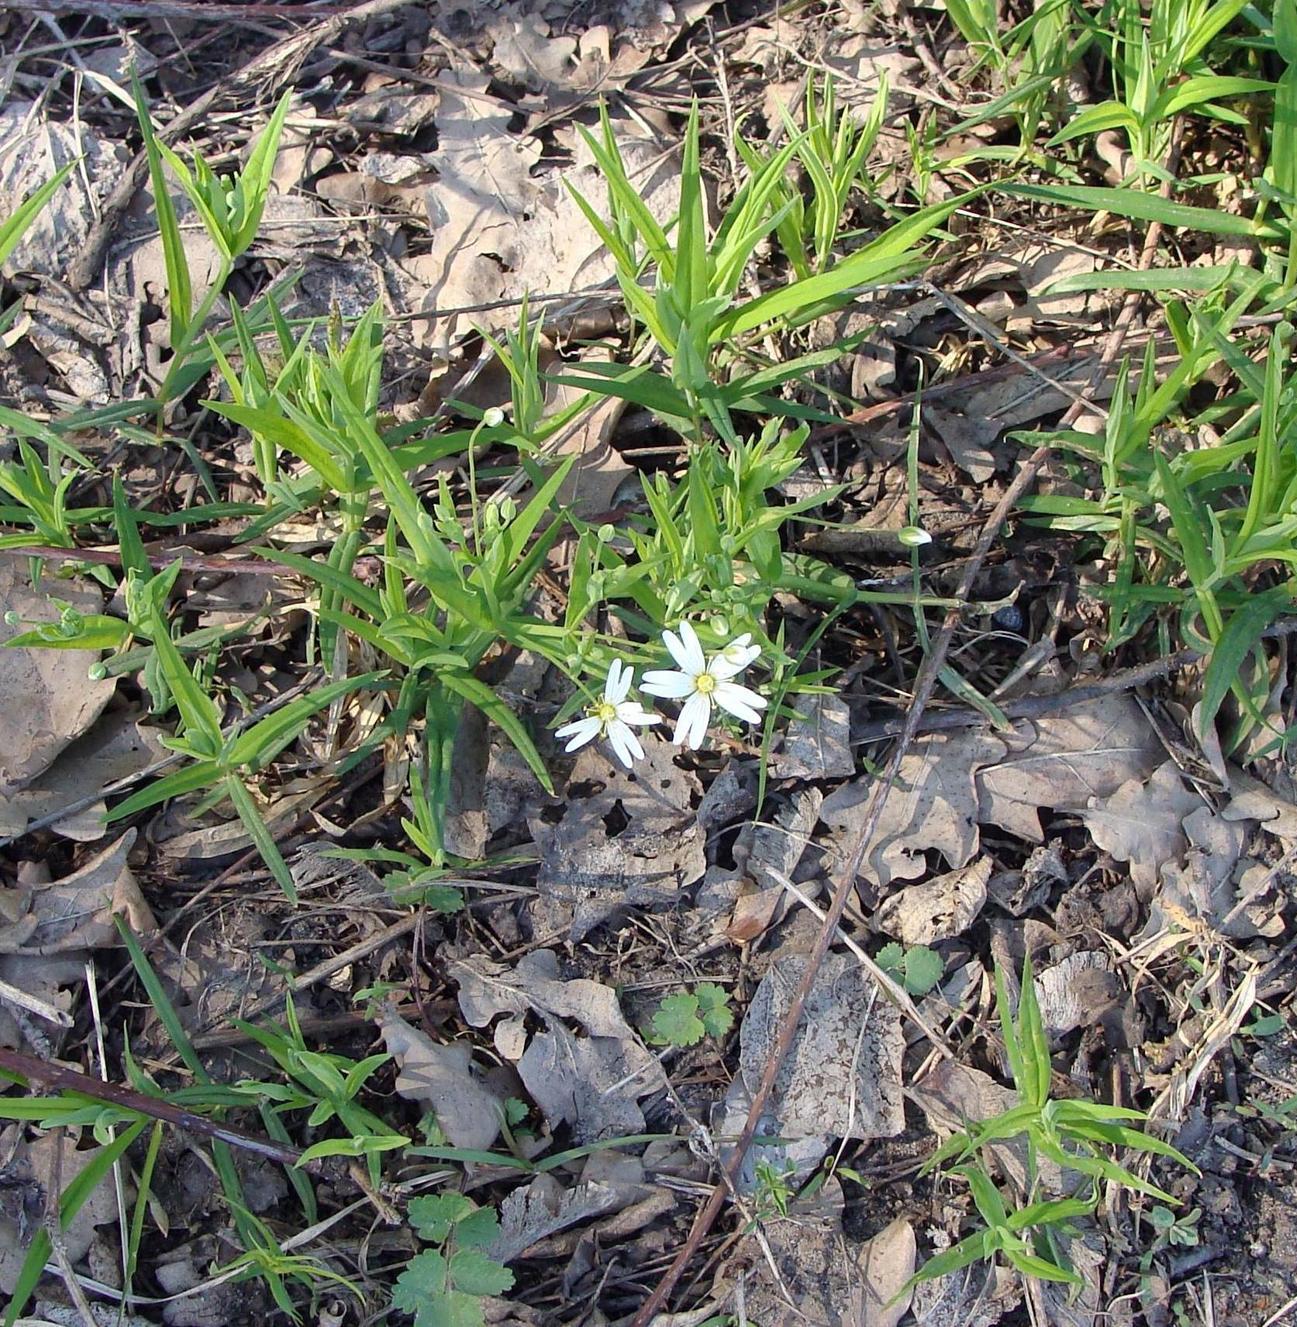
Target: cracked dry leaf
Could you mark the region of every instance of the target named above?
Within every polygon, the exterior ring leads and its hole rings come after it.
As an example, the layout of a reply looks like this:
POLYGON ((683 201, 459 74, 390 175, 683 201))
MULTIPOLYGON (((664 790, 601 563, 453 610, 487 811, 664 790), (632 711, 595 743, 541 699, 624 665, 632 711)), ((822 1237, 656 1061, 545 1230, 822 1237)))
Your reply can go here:
POLYGON ((576 1225, 626 1206, 632 1197, 625 1186, 583 1181, 567 1189, 553 1175, 543 1174, 508 1194, 500 1205, 500 1232, 487 1251, 488 1256, 501 1263, 508 1263, 545 1238, 576 1225))
POLYGON ((1106 799, 1094 797, 1081 816, 1097 846, 1118 861, 1129 862, 1131 879, 1139 888, 1152 889, 1164 864, 1181 861, 1188 844, 1182 827, 1184 818, 1203 806, 1202 798, 1185 784, 1174 761, 1168 760, 1158 767, 1146 782, 1138 778, 1126 781, 1106 799))
POLYGON ((660 1089, 666 1080, 660 1062, 644 1047, 625 1019, 612 988, 587 979, 562 980, 556 954, 546 949, 525 956, 512 968, 480 958, 451 961, 448 971, 459 986, 459 1004, 465 1020, 474 1027, 486 1027, 498 1014, 509 1014, 510 1042, 516 1049, 525 1033, 520 1020, 530 1011, 538 1014, 547 1027, 532 1037, 516 1066, 530 1095, 553 1125, 567 1120, 580 1141, 642 1131, 645 1122, 636 1100, 660 1089), (574 1038, 564 1020, 576 1022, 584 1035, 574 1038))
POLYGON ((645 756, 631 771, 611 762, 598 745, 587 746, 577 756, 568 785, 565 815, 556 825, 538 816, 528 822, 541 859, 536 882, 542 896, 534 905, 535 915, 543 919, 546 933, 566 927, 573 942, 581 939, 598 926, 621 915, 627 907, 662 907, 674 903, 683 889, 701 877, 705 871, 704 836, 692 806, 701 788, 696 776, 675 764, 675 748, 668 742, 645 735, 645 756))
POLYGON ((397 1093, 434 1112, 439 1125, 452 1146, 481 1150, 489 1149, 498 1137, 504 1102, 474 1073, 470 1045, 465 1039, 442 1045, 404 1021, 391 1007, 383 1007, 378 1024, 387 1048, 400 1066, 395 1085, 397 1093))
POLYGON ((884 901, 875 913, 873 924, 876 929, 908 946, 927 945, 962 934, 978 916, 987 899, 987 886, 993 867, 991 857, 982 857, 968 866, 919 885, 909 886, 884 901))
MULTIPOLYGON (((42 773, 70 742, 89 730, 116 690, 115 679, 90 680, 87 670, 100 659, 98 651, 24 648, 0 650, 0 795, 9 795, 42 773)), ((58 621, 58 613, 45 590, 36 591, 15 558, 0 558, 0 616, 12 610, 25 620, 58 621)), ((96 586, 82 581, 49 582, 49 589, 79 612, 87 614, 102 612, 103 598, 96 586)))
POLYGON ((516 271, 525 261, 528 234, 527 215, 533 210, 539 187, 530 175, 542 152, 536 139, 522 139, 509 131, 511 111, 494 100, 485 101, 473 94, 485 94, 490 79, 464 70, 450 70, 444 75, 441 102, 436 115, 438 147, 431 156, 440 178, 423 192, 433 238, 430 251, 419 265, 419 275, 426 281, 432 305, 458 308, 501 298, 501 271, 516 271), (462 93, 449 90, 452 84, 464 89, 462 93))
MULTIPOLYGON (((927 872, 926 852, 936 848, 953 869, 967 865, 978 848, 976 772, 1005 755, 1005 745, 996 738, 970 731, 951 735, 934 735, 918 739, 902 762, 893 788, 885 801, 881 819, 863 859, 861 875, 884 889, 895 879, 912 879, 927 872)), ((875 780, 865 777, 842 786, 824 800, 820 818, 833 832, 836 869, 843 869, 858 840, 875 780)))
POLYGON ((795 705, 796 717, 792 719, 771 761, 771 773, 779 778, 814 779, 848 777, 855 773, 855 760, 850 745, 850 708, 839 695, 816 694, 797 698, 795 705))
MULTIPOLYGON (((832 1135, 865 1139, 894 1136, 905 1127, 900 1070, 904 1043, 898 1010, 882 996, 867 973, 849 955, 828 955, 808 997, 797 1035, 776 1080, 768 1108, 778 1121, 778 1133, 791 1137, 832 1135)), ((749 1091, 756 1089, 773 1051, 778 1032, 805 971, 806 958, 797 954, 776 959, 758 988, 744 1016, 740 1031, 740 1074, 749 1091)))
POLYGON ((1018 724, 1006 739, 1010 748, 1003 759, 978 771, 976 781, 979 799, 978 819, 984 824, 994 824, 1031 843, 1043 842, 1039 810, 1085 812, 1093 799, 1107 799, 1129 780, 1145 780, 1164 759, 1164 751, 1137 702, 1125 695, 1112 695, 1074 706, 1064 713, 1018 724))

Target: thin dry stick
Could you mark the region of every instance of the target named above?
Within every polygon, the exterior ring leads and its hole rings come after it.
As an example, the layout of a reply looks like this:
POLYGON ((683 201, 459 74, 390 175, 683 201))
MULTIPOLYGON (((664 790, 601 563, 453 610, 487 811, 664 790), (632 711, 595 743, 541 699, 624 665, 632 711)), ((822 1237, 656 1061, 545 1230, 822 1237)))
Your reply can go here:
POLYGON ((98 1327, 92 1308, 73 1268, 65 1243, 61 1216, 62 1174, 63 1150, 66 1134, 61 1126, 54 1131, 55 1145, 45 1206, 44 1223, 54 1260, 70 1297, 85 1327, 98 1327))
MULTIPOLYGON (((734 1182, 780 1071, 797 1036, 804 1007, 828 953, 902 761, 912 745, 961 621, 962 605, 967 602, 980 569, 1015 505, 1031 486, 1052 448, 1043 445, 1028 459, 989 516, 954 597, 960 606, 950 609, 916 680, 913 702, 900 737, 881 777, 873 786, 860 834, 835 890, 820 931, 751 1104, 747 1119, 724 1168, 730 1184, 734 1182)), ((631 1321, 630 1327, 645 1327, 667 1299, 724 1205, 727 1185, 719 1182, 698 1214, 688 1236, 665 1275, 631 1321)), ((1100 357, 1090 390, 1094 390, 1119 354, 1136 313, 1140 292, 1130 292, 1100 357)), ((1153 222, 1145 241, 1139 263, 1140 270, 1151 268, 1163 227, 1153 222)), ((1168 197, 1179 155, 1180 124, 1177 120, 1167 164, 1167 178, 1161 189, 1168 197)), ((1083 407, 1075 402, 1064 417, 1063 428, 1076 420, 1083 407)))

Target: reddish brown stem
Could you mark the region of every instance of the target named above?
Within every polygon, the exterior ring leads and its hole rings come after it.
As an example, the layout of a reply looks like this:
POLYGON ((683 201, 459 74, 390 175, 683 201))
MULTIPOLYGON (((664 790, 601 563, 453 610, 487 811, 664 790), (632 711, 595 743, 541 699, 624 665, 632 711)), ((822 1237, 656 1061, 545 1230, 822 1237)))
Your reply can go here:
MULTIPOLYGON (((46 1088, 74 1093, 117 1106, 260 1155, 288 1166, 295 1166, 301 1161, 302 1153, 297 1149, 185 1110, 166 1101, 12 1050, 0 1048, 0 1071, 14 1074, 29 1083, 39 1084, 46 1088)), ((315 1173, 318 1169, 318 1163, 308 1161, 302 1168, 315 1173)))

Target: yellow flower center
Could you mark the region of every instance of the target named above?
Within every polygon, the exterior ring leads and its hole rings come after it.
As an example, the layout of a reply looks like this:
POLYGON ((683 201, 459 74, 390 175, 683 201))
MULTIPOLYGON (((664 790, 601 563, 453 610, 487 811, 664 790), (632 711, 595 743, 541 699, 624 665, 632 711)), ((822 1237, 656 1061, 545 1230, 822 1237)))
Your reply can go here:
POLYGON ((591 711, 592 717, 597 718, 604 727, 617 717, 616 706, 605 699, 595 704, 591 711))
POLYGON ((715 690, 717 683, 716 678, 709 673, 705 672, 695 677, 695 688, 698 693, 705 695, 709 695, 715 690))

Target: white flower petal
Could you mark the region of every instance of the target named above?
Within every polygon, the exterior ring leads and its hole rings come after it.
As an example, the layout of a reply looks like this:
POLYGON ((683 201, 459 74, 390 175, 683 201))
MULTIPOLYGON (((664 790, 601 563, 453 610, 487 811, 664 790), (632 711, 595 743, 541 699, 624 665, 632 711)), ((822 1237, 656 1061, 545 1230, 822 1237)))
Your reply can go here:
POLYGON ((668 650, 683 672, 695 676, 700 674, 706 669, 706 661, 701 645, 693 628, 689 622, 681 621, 678 636, 669 631, 664 631, 662 638, 668 650))
POLYGON ((686 702, 677 721, 673 738, 674 743, 687 749, 700 747, 705 740, 710 719, 711 705, 709 697, 701 693, 695 693, 686 702))
POLYGON ((631 768, 635 759, 643 758, 644 754, 643 748, 633 730, 617 720, 613 720, 608 727, 608 738, 615 753, 625 768, 631 768))
POLYGON ((610 666, 604 689, 604 699, 615 705, 624 700, 630 689, 633 679, 633 670, 627 667, 619 660, 614 660, 610 666))
POLYGON ((570 736, 572 740, 565 746, 565 751, 570 752, 590 742, 600 734, 603 726, 598 718, 591 716, 570 723, 556 730, 555 736, 561 739, 570 736))
POLYGON ((645 694, 670 699, 682 699, 695 693, 696 689, 695 675, 675 671, 651 670, 644 674, 640 688, 645 694))
POLYGON ((732 642, 711 660, 708 670, 717 680, 727 680, 736 676, 753 663, 760 656, 760 646, 746 644, 750 637, 746 635, 732 642))
POLYGON ((625 724, 651 725, 661 722, 661 716, 644 708, 639 702, 623 701, 617 708, 616 719, 625 724))
POLYGON ((761 721, 761 715, 757 712, 767 706, 766 699, 750 689, 729 681, 718 682, 712 697, 720 707, 736 717, 755 723, 761 721))

